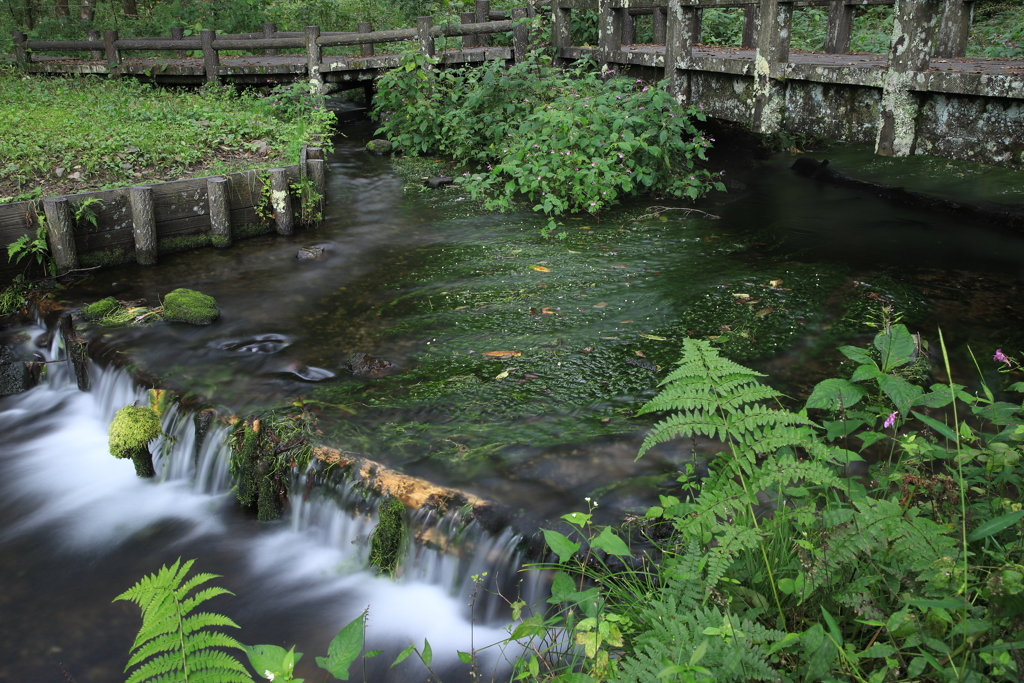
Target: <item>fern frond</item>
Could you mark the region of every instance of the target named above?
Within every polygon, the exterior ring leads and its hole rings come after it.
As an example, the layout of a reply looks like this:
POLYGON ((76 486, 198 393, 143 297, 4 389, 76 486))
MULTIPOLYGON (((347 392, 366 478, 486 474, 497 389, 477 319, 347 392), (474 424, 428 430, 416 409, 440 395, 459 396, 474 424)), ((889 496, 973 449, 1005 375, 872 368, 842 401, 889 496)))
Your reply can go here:
POLYGON ((164 566, 155 574, 144 577, 134 586, 114 599, 135 602, 142 611, 143 623, 132 647, 131 656, 125 670, 138 666, 129 677, 127 683, 251 683, 251 678, 243 664, 230 654, 212 648, 228 648, 245 649, 238 641, 224 633, 207 629, 226 626, 238 628, 227 616, 209 612, 192 613, 194 609, 213 597, 230 592, 220 587, 207 587, 191 596, 187 594, 218 575, 201 573, 185 580, 195 560, 181 564, 180 558, 170 567, 164 566))

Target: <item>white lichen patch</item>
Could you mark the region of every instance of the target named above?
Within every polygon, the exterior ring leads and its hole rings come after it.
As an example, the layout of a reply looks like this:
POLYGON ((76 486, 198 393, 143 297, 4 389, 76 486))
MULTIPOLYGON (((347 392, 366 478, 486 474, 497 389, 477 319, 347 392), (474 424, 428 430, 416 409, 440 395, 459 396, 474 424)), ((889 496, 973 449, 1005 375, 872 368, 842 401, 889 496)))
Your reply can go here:
POLYGON ((271 201, 275 214, 284 214, 287 210, 287 191, 275 190, 271 192, 271 201))

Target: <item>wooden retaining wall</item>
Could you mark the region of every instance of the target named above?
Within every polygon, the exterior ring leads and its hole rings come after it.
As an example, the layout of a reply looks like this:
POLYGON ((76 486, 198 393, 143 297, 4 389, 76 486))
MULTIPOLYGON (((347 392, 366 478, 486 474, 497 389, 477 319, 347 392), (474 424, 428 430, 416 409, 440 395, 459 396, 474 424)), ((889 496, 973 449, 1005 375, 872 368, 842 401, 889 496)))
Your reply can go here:
MULTIPOLYGON (((7 245, 26 235, 33 240, 42 220, 59 274, 82 268, 133 262, 148 265, 155 263, 159 255, 209 246, 228 247, 233 239, 274 232, 290 234, 301 221, 302 209, 300 194, 293 186, 307 176, 321 198, 325 193, 325 162, 320 147, 302 150, 301 163, 289 166, 100 191, 0 205, 0 246, 5 254, 7 245), (87 208, 95 218, 95 224, 84 216, 74 219, 77 211, 90 198, 100 200, 87 208)), ((27 258, 18 264, 0 261, 0 287, 7 285, 18 273, 42 274, 30 268, 27 258)), ((307 210, 316 212, 321 208, 307 203, 307 210)))

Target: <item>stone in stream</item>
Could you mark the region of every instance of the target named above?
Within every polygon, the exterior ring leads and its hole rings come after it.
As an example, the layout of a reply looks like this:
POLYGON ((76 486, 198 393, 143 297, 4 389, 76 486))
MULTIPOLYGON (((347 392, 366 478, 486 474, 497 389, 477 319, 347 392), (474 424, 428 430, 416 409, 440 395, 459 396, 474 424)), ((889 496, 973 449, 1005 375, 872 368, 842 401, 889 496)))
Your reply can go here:
POLYGON ((316 245, 302 248, 297 252, 296 257, 299 260, 318 260, 322 257, 326 250, 326 247, 322 245, 316 245))
POLYGON ((393 149, 393 145, 390 141, 382 139, 373 139, 366 144, 366 149, 370 152, 376 155, 382 155, 390 153, 393 149))
POLYGON ((0 396, 6 396, 21 393, 34 387, 39 382, 39 363, 11 360, 0 360, 0 396))
POLYGON ((210 324, 219 317, 220 311, 214 298, 194 290, 180 288, 168 293, 164 299, 164 319, 169 321, 184 322, 197 325, 203 325, 210 324))
POLYGON ((355 353, 351 355, 348 365, 349 370, 355 375, 364 378, 378 378, 383 377, 391 373, 394 368, 394 364, 389 361, 377 358, 365 353, 355 353))
POLYGON ((443 176, 438 176, 440 177, 429 178, 425 181, 424 185, 429 188, 433 189, 437 189, 444 186, 450 185, 454 182, 454 178, 443 176))

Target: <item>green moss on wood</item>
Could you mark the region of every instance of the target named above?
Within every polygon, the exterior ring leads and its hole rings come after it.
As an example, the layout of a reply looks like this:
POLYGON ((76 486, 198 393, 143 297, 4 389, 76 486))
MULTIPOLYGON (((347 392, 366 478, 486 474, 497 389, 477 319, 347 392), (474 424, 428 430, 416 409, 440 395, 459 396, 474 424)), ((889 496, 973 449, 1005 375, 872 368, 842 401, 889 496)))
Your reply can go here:
POLYGON ((269 234, 275 231, 274 223, 267 223, 266 225, 258 224, 247 224, 237 227, 232 227, 232 234, 234 239, 242 239, 262 235, 269 234))
POLYGON ((203 325, 211 323, 219 317, 220 311, 214 298, 193 290, 180 288, 168 293, 164 299, 164 319, 170 321, 184 322, 199 325, 203 325))
POLYGON ((82 315, 87 320, 93 321, 102 319, 113 313, 121 308, 121 304, 113 297, 107 297, 87 306, 82 309, 82 315))
POLYGON ((388 497, 382 500, 378 507, 379 522, 371 534, 371 544, 370 563, 382 573, 394 573, 401 557, 405 539, 405 528, 404 517, 406 510, 404 505, 399 499, 388 497))
POLYGON ((223 248, 231 246, 232 240, 231 238, 223 235, 211 235, 210 240, 213 247, 219 248, 223 248))
POLYGON ((134 251, 130 251, 125 249, 112 249, 108 250, 101 250, 83 253, 79 253, 79 265, 81 268, 104 267, 115 266, 134 261, 134 251))
POLYGON ((115 457, 121 459, 132 458, 138 477, 152 477, 155 473, 151 454, 148 447, 149 442, 161 435, 162 430, 159 416, 155 410, 149 407, 130 405, 118 410, 109 428, 109 451, 115 457))
POLYGON ((210 245, 211 241, 210 236, 205 234, 200 234, 196 235, 191 235, 165 238, 158 240, 158 254, 168 254, 199 249, 210 245))

